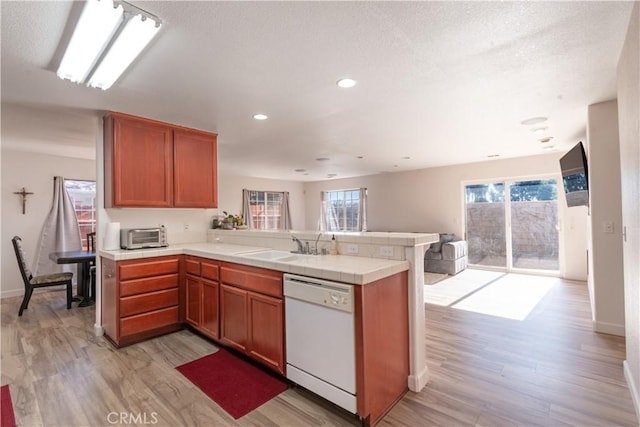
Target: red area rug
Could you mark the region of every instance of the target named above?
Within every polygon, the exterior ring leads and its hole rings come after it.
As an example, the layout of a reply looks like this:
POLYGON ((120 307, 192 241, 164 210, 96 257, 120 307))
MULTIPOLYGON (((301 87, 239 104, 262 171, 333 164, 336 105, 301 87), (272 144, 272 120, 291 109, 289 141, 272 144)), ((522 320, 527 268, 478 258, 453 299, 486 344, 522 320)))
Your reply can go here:
POLYGON ((219 351, 196 360, 177 367, 176 369, 205 393, 235 419, 242 417, 287 389, 287 385, 284 381, 237 357, 225 350, 221 349, 219 351))
POLYGON ((0 427, 16 427, 15 419, 10 391, 8 385, 0 386, 0 396, 1 400, 0 407, 0 427))

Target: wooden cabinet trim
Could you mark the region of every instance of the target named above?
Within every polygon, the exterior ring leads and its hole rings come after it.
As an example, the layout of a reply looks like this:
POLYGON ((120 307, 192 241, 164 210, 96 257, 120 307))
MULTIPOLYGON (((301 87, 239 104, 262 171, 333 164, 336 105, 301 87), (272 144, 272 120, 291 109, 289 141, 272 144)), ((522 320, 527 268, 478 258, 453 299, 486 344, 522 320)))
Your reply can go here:
POLYGON ((173 133, 173 206, 187 208, 217 208, 217 137, 198 132, 176 129, 173 133))
POLYGON ((283 374, 285 357, 284 352, 284 305, 282 299, 272 297, 251 292, 248 292, 248 297, 247 302, 248 306, 247 311, 249 318, 247 323, 248 329, 248 337, 247 350, 249 355, 275 370, 283 374))
POLYGON ((170 289, 136 295, 120 298, 120 318, 152 311, 164 308, 178 305, 178 288, 170 289))
POLYGON ((220 337, 221 341, 241 351, 246 353, 247 337, 247 291, 231 286, 220 284, 220 337))
POLYGON ((200 276, 201 272, 201 263, 200 258, 190 256, 186 256, 184 261, 185 273, 197 276, 200 276))
POLYGON ((105 207, 173 207, 196 208, 216 208, 218 195, 217 164, 217 134, 117 112, 109 112, 103 117, 104 147, 105 194, 105 207))
POLYGON ((118 262, 118 277, 120 281, 175 273, 179 273, 179 260, 178 256, 168 256, 166 257, 157 257, 141 260, 131 260, 118 262))
POLYGON ((375 425, 408 390, 407 380, 409 373, 409 324, 408 301, 408 275, 405 271, 363 286, 354 286, 355 318, 357 413, 371 425, 375 425))
POLYGON ((201 276, 207 279, 217 281, 219 280, 219 269, 218 262, 213 262, 207 259, 203 259, 201 263, 201 276))
POLYGON ((105 171, 109 171, 109 184, 105 188, 105 207, 171 207, 173 196, 172 192, 173 170, 172 129, 165 124, 146 120, 124 115, 110 114, 105 117, 105 149, 109 151, 105 158, 105 171), (140 163, 140 159, 144 159, 144 163, 140 163))
POLYGON ((156 329, 160 329, 164 327, 173 325, 178 323, 178 318, 179 314, 178 307, 176 306, 150 312, 127 317, 120 319, 120 339, 126 336, 150 331, 156 329))
POLYGON ((220 272, 220 282, 255 292, 282 298, 283 294, 282 272, 277 271, 239 265, 239 264, 226 263, 221 263, 220 272))
POLYGON ((173 288, 177 288, 179 284, 179 275, 176 273, 154 277, 155 276, 138 279, 134 279, 120 282, 120 297, 126 297, 139 294, 173 288))

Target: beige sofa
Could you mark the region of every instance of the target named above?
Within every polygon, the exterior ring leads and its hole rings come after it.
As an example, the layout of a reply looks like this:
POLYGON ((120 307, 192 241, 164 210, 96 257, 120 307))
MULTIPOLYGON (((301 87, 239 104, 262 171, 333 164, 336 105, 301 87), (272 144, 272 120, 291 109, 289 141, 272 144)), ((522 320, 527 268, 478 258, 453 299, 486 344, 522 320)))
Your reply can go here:
POLYGON ((433 243, 425 253, 424 262, 424 272, 444 273, 451 275, 455 275, 466 268, 468 264, 468 246, 467 241, 458 239, 452 234, 440 234, 440 238, 439 242, 433 243))

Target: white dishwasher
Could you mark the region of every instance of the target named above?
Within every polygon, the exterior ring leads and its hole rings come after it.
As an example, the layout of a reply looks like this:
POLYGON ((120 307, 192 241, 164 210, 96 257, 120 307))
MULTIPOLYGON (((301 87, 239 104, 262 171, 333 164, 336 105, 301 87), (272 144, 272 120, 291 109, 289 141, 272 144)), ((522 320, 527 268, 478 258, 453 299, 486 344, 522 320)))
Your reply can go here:
POLYGON ((343 408, 355 414, 356 410, 355 344, 355 335, 353 289, 351 285, 285 273, 284 278, 287 378, 343 408))

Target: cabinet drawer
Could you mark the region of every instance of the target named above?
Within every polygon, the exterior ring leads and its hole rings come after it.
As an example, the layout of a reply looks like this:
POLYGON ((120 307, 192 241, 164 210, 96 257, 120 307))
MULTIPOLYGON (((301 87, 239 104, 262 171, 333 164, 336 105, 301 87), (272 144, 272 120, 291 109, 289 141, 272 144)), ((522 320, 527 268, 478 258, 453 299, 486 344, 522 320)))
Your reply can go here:
POLYGON ((185 260, 185 270, 187 274, 191 274, 196 276, 200 276, 201 272, 201 264, 199 259, 194 257, 186 257, 185 260))
POLYGON ((238 268, 236 265, 228 264, 223 264, 220 268, 220 281, 223 283, 234 285, 244 289, 254 291, 260 293, 277 297, 282 297, 282 273, 280 272, 249 267, 242 267, 238 268))
POLYGON ((203 260, 201 263, 201 277, 211 280, 218 281, 219 277, 219 269, 218 264, 212 261, 208 261, 203 260))
POLYGON ((178 288, 175 289, 171 289, 148 293, 122 298, 120 300, 120 317, 124 317, 147 312, 173 306, 177 306, 179 301, 178 294, 178 288))
POLYGON ((165 275, 165 274, 178 273, 179 269, 179 262, 177 257, 173 257, 168 259, 157 259, 152 261, 140 262, 136 262, 131 264, 123 263, 119 265, 119 280, 121 281, 152 276, 165 275))
POLYGON ((138 294, 157 291, 172 288, 177 288, 179 279, 178 274, 163 275, 165 276, 142 278, 144 279, 138 279, 121 282, 120 287, 120 296, 125 297, 138 294))
POLYGON ((128 317, 120 320, 120 335, 121 337, 147 331, 166 326, 179 323, 179 311, 177 306, 168 308, 128 317))

